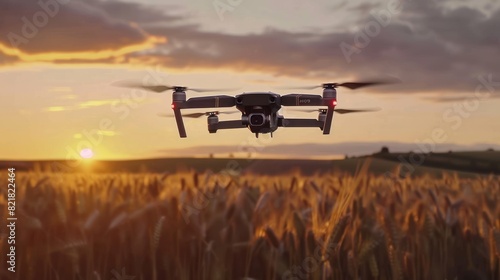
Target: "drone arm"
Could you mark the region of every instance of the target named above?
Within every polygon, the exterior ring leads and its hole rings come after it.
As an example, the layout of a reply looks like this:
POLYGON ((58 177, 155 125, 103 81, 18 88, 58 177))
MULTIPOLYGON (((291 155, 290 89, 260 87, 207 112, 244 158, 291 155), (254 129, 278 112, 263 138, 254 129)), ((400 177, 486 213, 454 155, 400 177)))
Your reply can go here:
POLYGON ((187 101, 180 103, 181 109, 196 108, 212 108, 227 107, 231 107, 235 106, 235 98, 231 96, 223 95, 218 96, 198 97, 188 99, 187 101))
POLYGON ((324 101, 322 97, 323 96, 318 95, 304 94, 287 94, 289 95, 285 95, 281 96, 281 105, 286 106, 322 106, 324 105, 324 101))
POLYGON ((324 123, 320 121, 315 119, 279 119, 278 124, 278 126, 283 127, 315 127, 322 128, 324 123))
POLYGON ((217 128, 220 129, 231 129, 242 128, 246 128, 247 126, 243 124, 241 120, 233 120, 231 121, 222 121, 217 123, 217 128))
POLYGON ((218 131, 216 130, 225 129, 231 129, 246 128, 247 126, 243 124, 241 120, 233 120, 231 121, 223 121, 212 124, 209 124, 208 127, 210 133, 215 133, 218 131))

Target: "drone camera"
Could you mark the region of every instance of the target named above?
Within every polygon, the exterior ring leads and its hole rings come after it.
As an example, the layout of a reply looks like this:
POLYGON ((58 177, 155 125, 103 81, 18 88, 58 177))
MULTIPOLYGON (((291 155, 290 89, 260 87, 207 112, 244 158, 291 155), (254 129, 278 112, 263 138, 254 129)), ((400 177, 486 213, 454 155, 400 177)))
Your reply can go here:
POLYGON ((249 115, 249 121, 251 126, 260 126, 264 125, 266 118, 264 114, 262 113, 253 113, 249 115))

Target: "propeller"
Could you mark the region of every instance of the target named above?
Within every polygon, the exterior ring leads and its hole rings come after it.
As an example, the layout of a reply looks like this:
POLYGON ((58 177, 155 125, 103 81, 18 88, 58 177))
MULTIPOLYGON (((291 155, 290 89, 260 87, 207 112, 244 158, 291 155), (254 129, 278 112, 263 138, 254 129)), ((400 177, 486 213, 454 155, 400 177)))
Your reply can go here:
MULTIPOLYGON (((240 113, 240 111, 229 111, 221 112, 217 111, 214 111, 210 112, 201 112, 185 114, 181 115, 184 117, 191 118, 199 118, 203 116, 208 116, 212 114, 218 115, 221 114, 233 114, 240 113)), ((169 114, 159 114, 160 117, 175 117, 175 115, 169 114)))
POLYGON ((334 111, 340 114, 357 113, 370 112, 374 112, 382 110, 378 108, 376 109, 334 109, 334 111))
MULTIPOLYGON (((374 112, 382 110, 379 108, 369 108, 367 109, 334 109, 334 111, 340 114, 356 113, 369 112, 374 112)), ((310 112, 308 113, 315 112, 326 112, 327 109, 312 109, 308 110, 296 109, 292 109, 293 111, 310 112)))
POLYGON ((159 85, 145 85, 141 83, 125 81, 121 81, 113 83, 114 86, 129 88, 135 88, 160 93, 164 92, 168 90, 185 91, 189 90, 190 91, 201 93, 208 92, 214 92, 218 91, 222 92, 227 91, 233 91, 238 90, 234 88, 228 89, 230 88, 210 89, 198 88, 194 88, 182 86, 159 85))
POLYGON ((312 86, 306 87, 302 87, 284 88, 282 89, 299 90, 313 90, 319 88, 330 88, 343 87, 348 88, 352 90, 361 88, 366 87, 380 85, 388 84, 392 84, 401 82, 402 81, 396 78, 392 78, 394 79, 378 80, 366 81, 360 82, 356 82, 334 83, 325 83, 321 85, 312 86))

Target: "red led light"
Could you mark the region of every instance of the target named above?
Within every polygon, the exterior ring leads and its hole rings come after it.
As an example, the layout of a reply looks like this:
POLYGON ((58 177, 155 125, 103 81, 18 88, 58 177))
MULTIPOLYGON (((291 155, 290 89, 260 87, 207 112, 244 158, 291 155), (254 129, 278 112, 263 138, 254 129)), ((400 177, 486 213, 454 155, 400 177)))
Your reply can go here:
POLYGON ((172 103, 171 106, 172 109, 176 109, 174 108, 176 107, 174 103, 172 103))
POLYGON ((337 100, 333 99, 335 100, 332 100, 332 106, 337 106, 337 100))

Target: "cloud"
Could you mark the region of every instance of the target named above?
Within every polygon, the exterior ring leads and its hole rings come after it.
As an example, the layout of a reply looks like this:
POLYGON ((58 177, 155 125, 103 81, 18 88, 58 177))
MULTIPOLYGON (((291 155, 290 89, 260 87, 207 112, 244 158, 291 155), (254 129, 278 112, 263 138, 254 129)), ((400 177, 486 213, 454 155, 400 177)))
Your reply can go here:
MULTIPOLYGON (((154 6, 147 6, 142 4, 126 2, 92 0, 88 0, 88 3, 92 3, 92 5, 100 7, 103 11, 109 15, 113 15, 114 18, 120 20, 127 22, 135 22, 142 25, 153 24, 166 23, 170 24, 177 23, 185 18, 181 15, 168 14, 154 6)), ((169 12, 176 10, 175 6, 167 6, 169 12)))
MULTIPOLYGON (((374 10, 356 21, 361 31, 326 31, 317 33, 284 31, 270 28, 262 33, 238 35, 202 31, 198 26, 153 27, 146 29, 153 34, 168 36, 170 43, 155 51, 140 55, 132 54, 137 60, 154 61, 168 67, 179 69, 204 68, 211 69, 228 68, 240 71, 249 70, 257 70, 279 76, 288 76, 325 81, 330 81, 339 79, 373 77, 383 73, 398 77, 404 82, 400 85, 373 89, 379 92, 399 93, 404 92, 437 92, 441 93, 472 92, 479 83, 478 75, 494 74, 494 80, 500 80, 500 67, 495 58, 500 56, 500 34, 496 31, 500 23, 500 9, 487 14, 479 10, 461 6, 449 7, 441 6, 429 0, 421 1, 405 1, 401 12, 390 15, 391 19, 385 27, 384 21, 377 22, 375 15, 387 15, 389 7, 383 6, 374 10), (366 28, 372 28, 377 24, 379 29, 375 36, 368 36, 368 43, 364 46, 359 44, 366 33, 366 28), (341 48, 342 43, 356 51, 350 54, 341 48)), ((371 8, 369 4, 362 8, 371 8)))
MULTIPOLYGON (((64 105, 54 106, 47 107, 42 110, 45 112, 53 112, 74 111, 88 109, 101 107, 106 106, 115 106, 119 104, 123 104, 132 107, 137 105, 135 101, 126 99, 107 99, 105 100, 89 100, 83 101, 73 102, 73 105, 65 106, 64 105)), ((141 101, 141 104, 152 104, 158 102, 158 98, 153 98, 141 101)), ((76 95, 62 95, 61 99, 73 100, 79 97, 76 95)))
POLYGON ((44 111, 49 112, 53 112, 72 111, 86 109, 105 106, 110 106, 114 104, 126 103, 124 101, 117 99, 112 99, 110 100, 91 100, 80 102, 78 104, 70 106, 53 106, 45 108, 44 107, 44 111))
MULTIPOLYGON (((165 12, 143 4, 93 0, 83 2, 75 0, 69 4, 62 6, 59 14, 50 19, 50 23, 30 43, 18 46, 23 55, 16 54, 22 60, 49 60, 56 63, 95 63, 137 65, 155 65, 173 69, 227 69, 237 71, 258 71, 279 77, 285 76, 305 79, 303 84, 358 79, 367 79, 383 75, 395 76, 403 80, 401 84, 374 88, 365 90, 380 93, 399 93, 403 92, 448 94, 473 92, 479 84, 478 76, 492 74, 495 82, 500 80, 500 66, 496 58, 500 56, 500 33, 496 30, 500 23, 500 9, 492 6, 487 13, 473 6, 465 6, 447 1, 438 2, 429 0, 401 1, 402 6, 394 12, 394 8, 383 2, 376 4, 364 1, 354 7, 342 6, 335 7, 335 12, 350 12, 355 15, 353 21, 359 30, 333 28, 317 32, 303 31, 293 32, 269 28, 260 33, 242 34, 228 34, 205 30, 199 25, 186 23, 181 15, 174 15, 171 9, 165 12), (162 44, 160 38, 168 38, 168 43, 162 44)), ((0 34, 6 35, 10 32, 21 32, 23 15, 31 18, 39 8, 34 0, 27 1, 17 5, 18 1, 9 0, 0 4, 0 16, 6 24, 0 25, 0 34)), ((0 43, 7 44, 5 36, 1 36, 0 43)))
POLYGON ((110 57, 121 56, 133 52, 149 48, 157 44, 165 41, 165 37, 155 37, 148 34, 134 23, 113 17, 112 14, 99 7, 99 1, 92 1, 88 2, 76 0, 31 0, 19 1, 7 0, 0 2, 0 17, 2 21, 0 28, 0 52, 24 61, 47 61, 72 59, 89 60, 105 59, 110 57))

